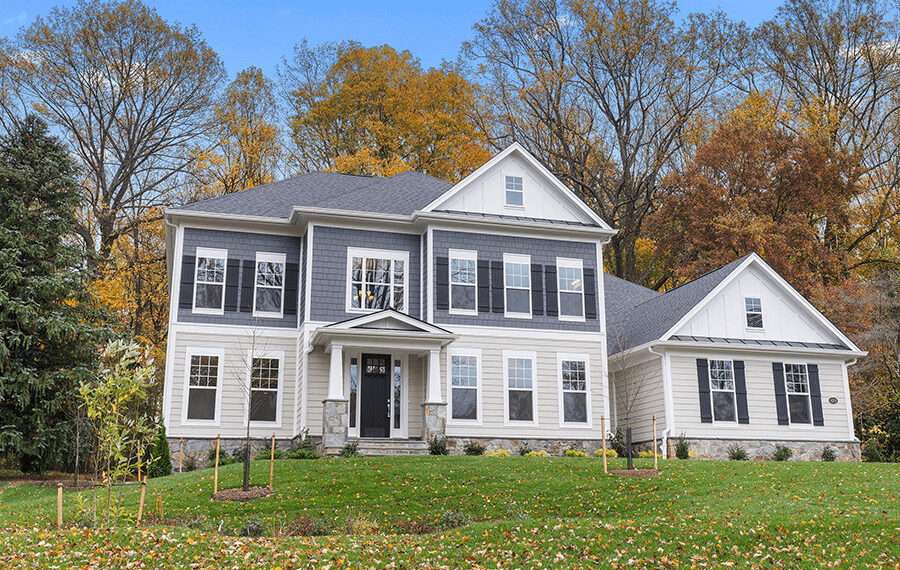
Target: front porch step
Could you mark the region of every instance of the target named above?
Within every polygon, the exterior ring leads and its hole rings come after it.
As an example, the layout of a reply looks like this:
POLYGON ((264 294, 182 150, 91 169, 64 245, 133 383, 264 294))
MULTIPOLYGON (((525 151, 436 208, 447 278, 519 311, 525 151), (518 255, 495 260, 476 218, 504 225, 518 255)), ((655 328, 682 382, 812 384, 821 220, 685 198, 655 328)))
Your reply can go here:
POLYGON ((349 441, 357 444, 357 450, 361 455, 377 457, 381 456, 404 455, 429 455, 429 450, 426 442, 418 440, 372 439, 367 438, 353 439, 349 441))

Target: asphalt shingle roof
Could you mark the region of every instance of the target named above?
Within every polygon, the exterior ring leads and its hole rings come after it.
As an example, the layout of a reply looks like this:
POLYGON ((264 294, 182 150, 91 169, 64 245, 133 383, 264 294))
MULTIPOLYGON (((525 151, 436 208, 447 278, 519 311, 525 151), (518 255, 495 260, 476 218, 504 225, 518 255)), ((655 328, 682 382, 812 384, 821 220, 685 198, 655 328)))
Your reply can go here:
POLYGON ((747 259, 747 255, 663 294, 657 292, 606 274, 604 276, 608 353, 613 354, 661 338, 664 334, 701 301, 730 274, 747 259))
POLYGON ((409 215, 427 205, 452 187, 451 183, 414 171, 407 171, 386 178, 361 176, 327 172, 311 172, 257 187, 188 204, 177 210, 266 217, 289 218, 294 207, 303 207, 402 215, 409 215))

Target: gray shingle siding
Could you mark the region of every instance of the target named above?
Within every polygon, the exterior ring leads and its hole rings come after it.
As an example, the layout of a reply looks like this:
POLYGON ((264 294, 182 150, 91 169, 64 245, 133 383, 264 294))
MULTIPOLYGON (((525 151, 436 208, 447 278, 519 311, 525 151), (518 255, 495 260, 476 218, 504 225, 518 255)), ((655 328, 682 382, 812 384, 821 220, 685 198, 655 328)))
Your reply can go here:
MULTIPOLYGON (((602 268, 598 267, 595 243, 506 236, 476 233, 443 231, 435 230, 433 234, 434 257, 447 257, 449 249, 473 250, 478 252, 478 260, 503 261, 503 253, 530 255, 532 264, 556 265, 556 257, 582 259, 584 268, 594 268, 598 280, 602 278, 602 268)), ((440 325, 462 325, 601 332, 604 326, 599 319, 588 319, 584 322, 560 321, 559 316, 533 315, 531 319, 507 318, 501 313, 480 313, 476 315, 451 315, 448 310, 434 309, 434 323, 440 325)), ((434 280, 430 279, 431 287, 435 287, 434 280)), ((546 298, 546 283, 543 291, 546 298)), ((598 295, 597 302, 602 302, 598 295)))
MULTIPOLYGON (((422 253, 423 265, 427 267, 428 259, 427 261, 428 243, 428 235, 426 231, 422 237, 422 253)), ((428 310, 428 296, 427 293, 421 296, 422 300, 422 304, 421 317, 423 320, 427 320, 428 310)), ((423 291, 427 292, 429 280, 428 277, 428 271, 423 270, 421 274, 422 274, 423 291)))
MULTIPOLYGON (((255 259, 257 252, 280 253, 286 254, 286 262, 298 264, 300 260, 301 239, 297 237, 217 230, 184 228, 183 255, 196 256, 197 247, 228 249, 228 259, 255 259)), ((298 326, 298 315, 285 315, 282 319, 270 318, 253 318, 251 312, 227 311, 222 315, 193 314, 191 309, 178 308, 178 322, 191 323, 289 328, 298 326)), ((243 271, 240 270, 239 293, 243 286, 243 271)))
POLYGON ((409 315, 421 319, 420 306, 421 236, 417 234, 408 234, 329 227, 316 225, 312 235, 312 250, 311 297, 312 301, 310 317, 312 321, 338 322, 359 316, 359 313, 346 313, 347 289, 347 247, 376 249, 409 252, 409 267, 407 273, 409 315))
POLYGON ((308 233, 303 236, 301 244, 300 280, 299 281, 300 297, 298 310, 299 320, 302 323, 305 317, 306 297, 307 253, 307 245, 306 241, 309 235, 308 233))

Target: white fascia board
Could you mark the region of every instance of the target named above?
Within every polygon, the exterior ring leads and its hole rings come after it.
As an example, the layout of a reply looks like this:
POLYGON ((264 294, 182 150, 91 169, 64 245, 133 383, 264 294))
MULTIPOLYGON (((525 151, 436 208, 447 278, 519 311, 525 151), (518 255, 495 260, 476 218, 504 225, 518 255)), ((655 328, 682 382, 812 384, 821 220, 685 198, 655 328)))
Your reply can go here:
POLYGON ((217 335, 237 336, 244 337, 251 335, 264 338, 296 339, 300 334, 299 329, 290 327, 255 327, 243 325, 209 324, 197 323, 172 323, 169 330, 184 333, 203 334, 212 340, 217 335))
POLYGON ((344 220, 351 224, 356 220, 355 227, 359 227, 358 220, 367 220, 375 224, 393 226, 408 227, 411 221, 411 215, 404 215, 370 212, 294 206, 289 222, 292 225, 302 226, 309 222, 336 221, 344 220))
POLYGON ((300 232, 287 219, 255 216, 250 216, 203 212, 191 212, 180 210, 166 210, 166 221, 177 223, 182 227, 245 232, 275 235, 297 236, 300 232))
POLYGON ((472 325, 460 325, 438 324, 457 334, 468 336, 481 336, 493 338, 524 339, 539 342, 546 340, 562 340, 595 342, 600 343, 605 341, 606 336, 603 332, 591 331, 571 331, 555 329, 524 328, 512 327, 492 327, 472 325))
MULTIPOLYGON (((663 341, 667 341, 682 327, 688 322, 704 307, 751 265, 756 265, 765 273, 792 299, 810 315, 851 349, 850 358, 867 354, 857 346, 807 300, 798 292, 772 268, 757 253, 751 253, 745 261, 736 268, 674 325, 659 338, 663 341)), ((842 351, 836 351, 845 354, 849 354, 842 351)), ((811 349, 820 351, 822 349, 811 349)))
POLYGON ((456 231, 468 231, 499 233, 498 228, 507 229, 509 233, 534 237, 572 238, 583 239, 588 236, 601 239, 604 245, 619 231, 602 227, 576 226, 520 220, 510 220, 490 217, 467 217, 451 214, 432 212, 422 210, 414 213, 412 217, 412 222, 419 222, 427 224, 431 227, 456 231))
POLYGON ((613 229, 592 210, 570 190, 542 164, 528 152, 517 142, 514 142, 479 168, 452 187, 425 207, 422 212, 431 212, 441 204, 463 191, 472 181, 476 179, 513 153, 518 154, 540 174, 547 179, 568 202, 576 207, 602 228, 608 230, 613 229))

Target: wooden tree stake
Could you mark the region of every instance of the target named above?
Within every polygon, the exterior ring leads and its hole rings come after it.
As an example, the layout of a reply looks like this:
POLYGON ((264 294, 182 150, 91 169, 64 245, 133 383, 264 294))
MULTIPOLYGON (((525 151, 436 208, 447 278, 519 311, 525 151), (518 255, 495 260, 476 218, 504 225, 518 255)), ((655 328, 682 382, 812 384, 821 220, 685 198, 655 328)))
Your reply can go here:
POLYGON ((601 424, 602 442, 603 464, 604 473, 607 474, 608 473, 607 458, 606 434, 605 425, 605 418, 601 414, 601 424))
POLYGON ((218 493, 217 492, 218 484, 218 472, 220 449, 220 434, 217 434, 216 451, 215 460, 214 483, 214 494, 218 493))
POLYGON ((161 493, 157 495, 157 502, 156 500, 159 519, 159 524, 163 524, 163 509, 162 502, 161 493))
POLYGON ((147 484, 147 480, 146 475, 141 484, 141 490, 137 520, 136 524, 139 526, 141 524, 142 516, 145 500, 145 496, 147 484))
POLYGON ((63 504, 63 488, 62 484, 58 484, 58 499, 57 504, 58 508, 57 517, 57 524, 58 528, 61 528, 63 523, 63 514, 62 510, 63 504))
POLYGON ((273 489, 273 476, 274 466, 275 444, 275 434, 273 431, 271 442, 271 447, 270 470, 270 475, 269 488, 271 492, 273 489))
POLYGON ((654 470, 658 469, 657 439, 656 415, 652 415, 653 433, 653 443, 654 465, 654 470))

